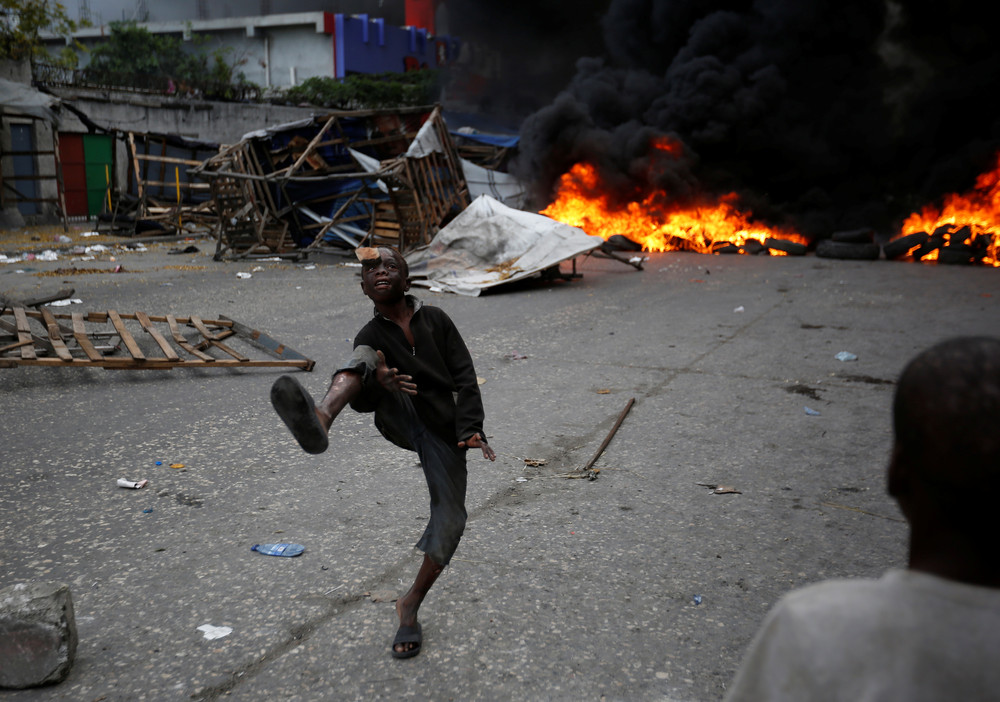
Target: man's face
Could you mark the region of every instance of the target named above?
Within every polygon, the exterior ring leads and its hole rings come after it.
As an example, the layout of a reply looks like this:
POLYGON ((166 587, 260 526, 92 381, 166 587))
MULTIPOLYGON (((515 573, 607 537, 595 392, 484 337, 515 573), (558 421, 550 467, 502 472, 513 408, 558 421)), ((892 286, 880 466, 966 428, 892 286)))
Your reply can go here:
POLYGON ((364 294, 377 303, 394 303, 401 299, 409 289, 410 285, 405 272, 405 264, 397 253, 390 249, 378 248, 379 258, 362 261, 362 279, 361 286, 364 294))

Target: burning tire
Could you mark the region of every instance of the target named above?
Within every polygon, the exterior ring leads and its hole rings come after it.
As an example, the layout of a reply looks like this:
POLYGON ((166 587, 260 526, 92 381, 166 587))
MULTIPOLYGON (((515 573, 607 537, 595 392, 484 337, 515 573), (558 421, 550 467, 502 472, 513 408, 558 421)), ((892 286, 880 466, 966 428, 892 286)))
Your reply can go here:
POLYGON ((879 258, 880 248, 878 244, 872 243, 855 243, 827 240, 823 240, 818 243, 815 253, 818 257, 848 260, 875 260, 879 258))
POLYGON ((887 243, 882 247, 886 258, 890 260, 899 258, 905 255, 911 250, 926 244, 930 237, 929 233, 921 231, 898 238, 887 243))
POLYGON ((642 245, 620 234, 613 234, 606 240, 605 244, 610 250, 617 251, 633 251, 637 252, 642 251, 642 245))
POLYGON ((913 255, 916 260, 921 260, 932 252, 941 248, 946 242, 945 237, 936 234, 929 237, 929 239, 914 252, 913 255))
POLYGON ((939 249, 938 258, 938 262, 942 264, 965 265, 970 265, 974 262, 975 252, 971 246, 962 244, 958 245, 946 246, 939 249))
POLYGON ((860 244, 874 242, 874 230, 867 228, 860 228, 852 230, 834 232, 831 236, 831 240, 835 242, 853 243, 860 244))
POLYGON ((788 255, 798 256, 805 255, 807 251, 806 245, 791 241, 771 238, 766 238, 763 245, 769 249, 783 252, 788 255))

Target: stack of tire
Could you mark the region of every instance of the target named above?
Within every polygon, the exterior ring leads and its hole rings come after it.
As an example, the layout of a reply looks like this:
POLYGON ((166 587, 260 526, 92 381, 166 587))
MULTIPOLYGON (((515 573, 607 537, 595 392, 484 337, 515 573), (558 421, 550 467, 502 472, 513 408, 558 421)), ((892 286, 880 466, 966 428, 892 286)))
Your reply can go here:
POLYGON ((772 252, 781 252, 786 255, 795 256, 806 255, 807 247, 802 244, 788 240, 767 237, 763 243, 755 239, 748 239, 742 246, 729 242, 717 242, 713 249, 713 253, 722 254, 736 254, 743 253, 749 255, 772 255, 772 252))
POLYGON ((875 260, 879 258, 881 253, 881 247, 874 241, 875 235, 874 231, 868 227, 850 230, 834 232, 830 238, 819 241, 815 250, 816 257, 849 260, 875 260))
POLYGON ((981 260, 987 253, 988 240, 984 237, 975 237, 970 227, 966 225, 951 233, 950 225, 943 225, 930 234, 923 231, 904 236, 889 242, 884 247, 886 259, 896 259, 911 255, 914 260, 920 261, 933 252, 938 251, 937 261, 943 264, 970 265, 981 260))

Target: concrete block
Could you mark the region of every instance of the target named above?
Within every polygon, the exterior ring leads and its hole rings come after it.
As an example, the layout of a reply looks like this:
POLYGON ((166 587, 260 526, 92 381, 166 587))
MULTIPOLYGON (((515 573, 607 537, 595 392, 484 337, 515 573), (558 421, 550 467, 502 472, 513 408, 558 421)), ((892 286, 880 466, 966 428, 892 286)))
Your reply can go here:
POLYGON ((67 585, 57 583, 23 583, 0 589, 0 688, 18 689, 57 683, 66 678, 74 661, 78 640, 71 594, 67 585))

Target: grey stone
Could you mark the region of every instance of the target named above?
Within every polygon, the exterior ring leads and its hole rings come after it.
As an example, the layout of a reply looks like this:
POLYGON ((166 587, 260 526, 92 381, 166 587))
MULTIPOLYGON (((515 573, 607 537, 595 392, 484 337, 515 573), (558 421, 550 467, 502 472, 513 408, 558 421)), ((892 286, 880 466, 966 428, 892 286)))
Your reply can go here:
POLYGON ((18 689, 58 683, 67 677, 74 661, 78 640, 71 594, 68 586, 58 583, 21 583, 0 590, 0 687, 18 689))

